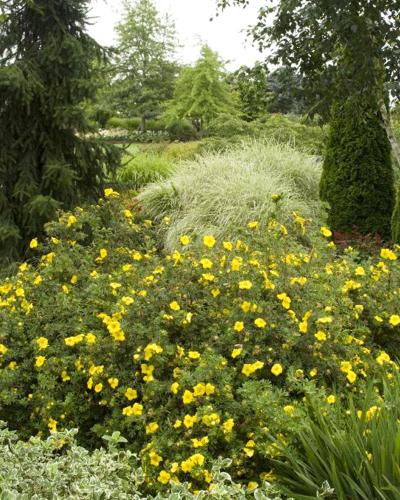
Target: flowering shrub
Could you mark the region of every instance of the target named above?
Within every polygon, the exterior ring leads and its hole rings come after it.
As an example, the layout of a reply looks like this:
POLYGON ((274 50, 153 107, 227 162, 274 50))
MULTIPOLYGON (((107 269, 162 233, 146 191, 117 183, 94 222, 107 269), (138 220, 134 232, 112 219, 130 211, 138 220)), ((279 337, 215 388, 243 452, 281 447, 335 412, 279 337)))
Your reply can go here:
POLYGON ((398 354, 396 340, 400 328, 399 293, 400 268, 395 250, 382 249, 380 255, 362 263, 357 252, 350 249, 339 255, 330 239, 331 233, 326 227, 316 234, 308 229, 310 223, 296 212, 287 228, 273 218, 265 225, 249 220, 240 239, 218 242, 211 233, 203 235, 198 245, 183 233, 179 239, 179 249, 166 256, 161 250, 152 221, 144 220, 123 205, 118 194, 109 188, 98 205, 66 214, 47 226, 48 239, 44 242, 31 240, 32 259, 20 265, 18 274, 0 283, 0 417, 25 436, 79 426, 79 441, 88 446, 99 446, 102 436, 119 430, 128 441, 127 447, 139 456, 147 491, 167 490, 170 482, 190 482, 192 491, 212 486, 211 466, 219 455, 232 459, 231 477, 253 489, 271 476, 270 460, 279 454, 276 438, 285 443, 302 424, 304 395, 313 394, 328 411, 348 392, 361 399, 368 379, 382 377, 390 380, 399 369, 393 358, 398 354), (389 353, 382 346, 391 344, 389 353))

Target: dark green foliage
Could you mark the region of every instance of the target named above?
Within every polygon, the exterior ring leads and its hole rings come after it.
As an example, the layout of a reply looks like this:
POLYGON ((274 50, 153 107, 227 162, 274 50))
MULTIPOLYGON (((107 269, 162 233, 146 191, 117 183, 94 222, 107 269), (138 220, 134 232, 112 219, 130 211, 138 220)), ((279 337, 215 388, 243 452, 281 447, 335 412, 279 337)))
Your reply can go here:
POLYGON ((166 129, 169 135, 172 140, 184 141, 188 141, 198 139, 198 134, 196 130, 190 121, 186 119, 175 119, 168 125, 166 129))
POLYGON ((233 73, 230 78, 230 83, 235 91, 237 92, 240 98, 240 107, 245 119, 249 121, 253 120, 266 113, 270 99, 270 95, 268 92, 268 70, 265 63, 257 62, 253 67, 243 66, 233 73))
POLYGON ((85 0, 13 0, 2 4, 3 16, 0 21, 0 257, 14 256, 21 252, 30 238, 41 233, 43 224, 54 216, 57 209, 70 207, 85 199, 97 196, 108 171, 118 164, 118 153, 93 139, 84 138, 88 128, 81 103, 92 96, 94 88, 91 78, 93 69, 93 59, 102 57, 102 49, 85 32, 85 21, 89 2, 85 0))
POLYGON ((391 159, 391 147, 382 120, 379 109, 372 104, 358 101, 357 106, 354 99, 348 99, 343 105, 334 105, 330 134, 320 187, 321 199, 330 205, 328 223, 332 229, 342 232, 357 232, 363 234, 378 234, 385 239, 390 239, 391 231, 391 220, 394 204, 394 177, 391 159))
POLYGON ((400 186, 399 186, 397 194, 397 199, 395 209, 393 214, 392 223, 392 237, 394 242, 398 244, 400 244, 400 186))
POLYGON ((288 66, 282 66, 271 72, 268 77, 267 88, 270 95, 268 109, 269 113, 277 113, 303 115, 308 115, 313 118, 317 115, 325 121, 329 116, 329 105, 319 92, 308 88, 304 85, 303 78, 297 70, 288 66))

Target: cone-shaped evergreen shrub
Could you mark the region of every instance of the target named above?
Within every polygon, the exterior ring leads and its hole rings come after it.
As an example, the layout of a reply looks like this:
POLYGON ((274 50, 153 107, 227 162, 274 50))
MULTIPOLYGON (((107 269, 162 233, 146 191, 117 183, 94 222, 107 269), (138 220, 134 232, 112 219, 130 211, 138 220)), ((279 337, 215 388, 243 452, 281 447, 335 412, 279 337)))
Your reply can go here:
POLYGON ((374 105, 374 99, 362 98, 358 96, 357 100, 348 98, 344 103, 336 104, 333 109, 330 134, 320 187, 321 199, 329 203, 329 224, 332 229, 343 232, 356 232, 362 234, 378 234, 385 239, 391 239, 391 219, 395 201, 394 182, 394 175, 391 160, 391 148, 378 106, 374 105))
POLYGON ((44 222, 50 219, 58 208, 68 208, 83 199, 97 194, 108 169, 117 164, 118 156, 115 149, 111 149, 96 141, 84 138, 88 129, 84 116, 82 102, 92 97, 95 87, 92 77, 94 69, 93 61, 103 55, 102 48, 85 32, 88 0, 11 0, 1 3, 0 32, 0 258, 9 257, 20 252, 32 236, 40 233, 44 222))
POLYGON ((392 224, 392 237, 394 242, 398 244, 400 244, 400 186, 399 186, 397 194, 397 200, 395 208, 393 215, 392 224))

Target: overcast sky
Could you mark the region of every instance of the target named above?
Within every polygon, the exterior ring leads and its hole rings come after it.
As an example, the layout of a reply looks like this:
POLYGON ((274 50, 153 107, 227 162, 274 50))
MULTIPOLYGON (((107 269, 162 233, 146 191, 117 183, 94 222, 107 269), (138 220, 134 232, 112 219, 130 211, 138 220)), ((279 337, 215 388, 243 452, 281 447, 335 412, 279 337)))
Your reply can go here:
MULTIPOLYGON (((246 41, 246 28, 251 24, 255 23, 259 6, 265 5, 265 0, 252 0, 251 5, 244 10, 237 7, 231 7, 215 18, 216 8, 216 0, 153 0, 160 12, 170 14, 175 20, 179 38, 182 48, 179 55, 182 63, 193 63, 199 55, 199 46, 206 41, 214 51, 215 49, 225 61, 230 61, 227 68, 234 69, 243 64, 252 65, 255 61, 264 59, 262 55, 252 46, 250 41, 246 41), (210 17, 214 17, 214 21, 210 22, 210 17)), ((114 25, 121 19, 121 0, 92 0, 91 20, 92 24, 90 31, 93 37, 104 45, 112 45, 115 41, 114 25)))

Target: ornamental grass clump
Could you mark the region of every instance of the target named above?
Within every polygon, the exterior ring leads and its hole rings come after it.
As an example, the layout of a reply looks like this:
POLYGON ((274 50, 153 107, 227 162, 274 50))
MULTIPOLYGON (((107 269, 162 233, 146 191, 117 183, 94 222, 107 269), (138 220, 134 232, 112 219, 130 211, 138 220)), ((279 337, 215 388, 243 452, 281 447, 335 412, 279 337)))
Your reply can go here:
POLYGON ((180 234, 199 235, 211 232, 218 238, 229 238, 236 234, 246 220, 255 219, 264 222, 277 210, 273 195, 280 196, 280 217, 283 222, 289 220, 293 211, 298 211, 307 217, 319 217, 318 185, 321 172, 320 166, 315 158, 282 144, 252 141, 246 142, 223 153, 206 153, 194 160, 186 162, 177 167, 168 180, 150 185, 137 197, 146 215, 159 221, 166 217, 170 218, 170 224, 163 233, 165 245, 169 249, 174 249, 180 234))
POLYGON ((297 500, 304 500, 325 497, 317 495, 324 489, 332 492, 327 498, 363 500, 371 499, 394 500, 399 499, 400 483, 400 378, 398 374, 391 383, 385 382, 382 397, 378 397, 371 383, 361 405, 356 405, 351 397, 346 404, 338 405, 331 399, 334 410, 329 412, 316 401, 309 400, 304 421, 304 426, 298 433, 294 442, 289 447, 276 442, 282 453, 280 460, 274 462, 274 469, 285 494, 292 496, 297 500))
POLYGON ((251 491, 272 478, 273 460, 281 455, 275 441, 291 442, 304 420, 304 397, 312 393, 328 413, 340 399, 350 392, 357 404, 364 398, 367 381, 385 378, 389 384, 398 371, 400 312, 398 302, 400 270, 397 252, 387 247, 364 263, 355 249, 337 252, 326 227, 314 232, 309 219, 294 211, 289 225, 273 218, 263 222, 253 219, 244 220, 240 237, 220 240, 209 231, 194 246, 188 233, 177 236, 176 249, 168 254, 160 249, 157 226, 130 210, 115 191, 108 189, 98 205, 61 214, 59 220, 47 225, 47 238, 30 241, 30 260, 20 265, 17 274, 0 282, 0 417, 23 437, 79 427, 78 441, 91 449, 102 445, 102 436, 118 431, 127 439, 126 448, 138 455, 145 476, 144 493, 167 492, 169 482, 191 483, 192 490, 213 488, 212 465, 219 456, 232 459, 232 480, 245 484, 251 491))

